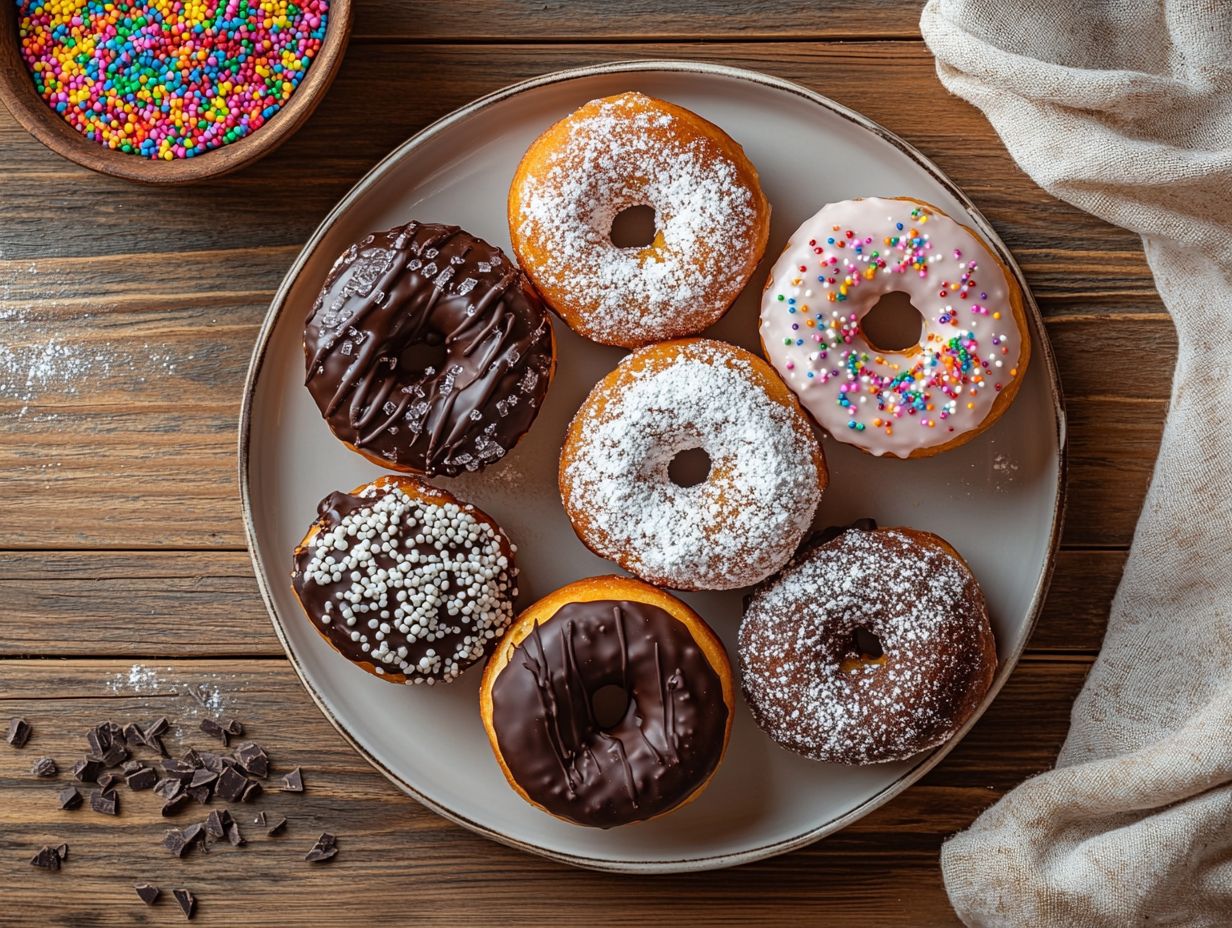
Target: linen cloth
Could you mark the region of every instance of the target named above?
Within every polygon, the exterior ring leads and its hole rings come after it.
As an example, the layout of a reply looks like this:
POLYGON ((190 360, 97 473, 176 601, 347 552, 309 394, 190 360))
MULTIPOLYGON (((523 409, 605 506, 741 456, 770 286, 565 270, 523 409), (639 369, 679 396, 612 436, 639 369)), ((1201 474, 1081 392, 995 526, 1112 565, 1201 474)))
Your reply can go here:
MULTIPOLYGON (((982 109, 1021 168, 1049 193, 1142 236, 1147 261, 1178 333, 1179 355, 1162 446, 1098 659, 1072 711, 1071 729, 1054 768, 1019 786, 942 847, 942 869, 957 914, 970 926, 1098 926, 1232 926, 1232 0, 928 0, 920 25, 945 87, 982 109)), ((1137 363, 1159 364, 1154 345, 1146 343, 1137 363)), ((1097 336, 1088 363, 1102 364, 1097 336)))

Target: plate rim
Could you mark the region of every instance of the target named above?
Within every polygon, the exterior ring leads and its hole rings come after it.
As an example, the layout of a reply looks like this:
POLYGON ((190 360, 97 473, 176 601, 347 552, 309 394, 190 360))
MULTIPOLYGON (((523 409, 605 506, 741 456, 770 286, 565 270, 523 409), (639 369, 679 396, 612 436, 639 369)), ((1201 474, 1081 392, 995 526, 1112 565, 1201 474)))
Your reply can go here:
POLYGON ((1037 624, 1055 567, 1065 515, 1068 469, 1066 410, 1056 361, 1040 309, 1014 256, 985 217, 956 183, 914 146, 866 116, 800 84, 757 71, 710 62, 673 59, 629 59, 558 70, 516 82, 482 96, 446 114, 410 136, 369 169, 330 210, 304 244, 279 285, 259 329, 245 379, 238 431, 238 477, 246 543, 260 593, 280 644, 300 682, 326 719, 362 758, 406 794, 440 816, 491 840, 532 854, 577 867, 615 873, 675 873, 719 869, 757 861, 802 848, 853 823, 900 794, 938 764, 984 714, 1015 669, 1037 624), (685 72, 747 82, 794 94, 857 125, 892 145, 925 171, 965 209, 979 231, 1019 282, 1033 335, 1037 359, 1045 368, 1055 421, 1057 448, 1054 464, 1058 476, 1047 555, 1032 598, 1020 644, 1001 662, 991 687, 975 713, 953 737, 927 754, 892 782, 844 814, 790 838, 739 851, 678 858, 614 860, 554 850, 493 829, 431 799, 365 749, 330 708, 301 665, 283 629, 267 581, 268 574, 258 549, 249 476, 252 413, 256 387, 272 334, 285 308, 286 296, 331 227, 360 194, 404 156, 455 123, 511 97, 550 85, 611 74, 639 72, 685 72))

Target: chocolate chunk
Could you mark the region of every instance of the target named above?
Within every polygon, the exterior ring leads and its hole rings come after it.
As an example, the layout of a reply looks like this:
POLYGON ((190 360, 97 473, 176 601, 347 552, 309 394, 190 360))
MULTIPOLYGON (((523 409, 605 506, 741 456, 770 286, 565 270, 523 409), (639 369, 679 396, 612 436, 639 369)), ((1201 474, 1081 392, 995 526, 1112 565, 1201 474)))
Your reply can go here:
POLYGON ((189 842, 187 841, 183 832, 177 828, 166 831, 162 844, 169 852, 178 857, 183 857, 189 846, 189 842))
MULTIPOLYGON (((142 767, 127 775, 126 781, 129 788, 135 791, 142 791, 153 788, 158 780, 156 771, 151 767, 142 767)), ((178 784, 179 781, 171 781, 178 784)))
POLYGON ((265 778, 269 772, 269 756, 261 746, 249 741, 240 743, 235 750, 234 755, 239 764, 249 775, 265 778))
POLYGON ((166 776, 184 780, 191 780, 196 769, 195 765, 182 760, 168 759, 163 762, 164 772, 166 776))
POLYGON ((32 731, 30 724, 23 718, 13 718, 10 722, 6 737, 6 741, 12 746, 16 748, 23 748, 29 739, 32 731))
POLYGON ((211 812, 205 821, 205 828, 207 833, 213 837, 218 838, 222 838, 226 836, 227 828, 231 824, 232 820, 229 812, 225 809, 211 812))
POLYGON ((188 889, 173 889, 173 895, 183 911, 187 919, 190 920, 194 917, 196 908, 196 898, 188 889))
POLYGON ((59 791, 58 795, 59 807, 63 810, 71 810, 82 806, 83 798, 79 790, 74 786, 70 785, 59 791))
POLYGON ((58 767, 53 758, 45 756, 36 761, 32 768, 32 773, 37 777, 46 778, 55 777, 58 773, 58 767))
POLYGON ((72 776, 82 782, 92 782, 96 780, 103 770, 103 766, 101 761, 93 758, 86 758, 74 765, 71 769, 72 776))
POLYGON ((224 724, 224 730, 229 735, 235 737, 244 735, 244 725, 237 720, 231 719, 224 724))
POLYGON ((143 882, 134 884, 134 888, 138 896, 146 905, 150 905, 154 904, 161 894, 159 887, 143 882))
POLYGON ((324 862, 334 857, 337 853, 336 837, 329 833, 323 833, 305 857, 306 861, 313 863, 324 862))
POLYGON ((92 810, 99 813, 113 816, 118 815, 119 809, 118 796, 114 789, 99 789, 91 792, 90 803, 92 810))
POLYGON ((202 823, 198 822, 188 825, 182 832, 184 840, 190 845, 194 844, 204 836, 205 832, 205 828, 202 823))
POLYGON ((161 813, 163 817, 169 817, 178 813, 193 800, 187 793, 180 793, 166 800, 161 809, 161 813))
POLYGON ((227 768, 218 779, 216 786, 216 790, 219 797, 226 802, 237 802, 243 794, 247 782, 246 778, 232 768, 227 768))
POLYGON ((276 818, 271 819, 266 829, 267 834, 271 836, 279 834, 283 832, 287 824, 287 819, 281 815, 276 818))
POLYGON ((170 728, 170 724, 167 718, 164 716, 148 724, 145 728, 145 733, 147 737, 152 736, 159 736, 167 732, 170 728))
POLYGON ((119 742, 124 740, 123 730, 121 726, 110 720, 102 724, 107 733, 107 736, 112 744, 119 742))
POLYGON ((43 846, 30 861, 32 866, 53 871, 58 871, 61 866, 61 859, 56 849, 48 846, 43 846))
POLYGON ((111 740, 110 733, 105 724, 100 724, 89 730, 86 735, 86 739, 89 745, 91 753, 100 757, 104 756, 111 746, 111 740))
POLYGON ((119 766, 131 756, 129 751, 121 743, 113 743, 107 748, 106 752, 102 755, 102 759, 106 767, 110 768, 119 766))
POLYGON ((263 827, 266 825, 266 817, 264 811, 260 811, 254 816, 253 823, 263 827))
POLYGON ((202 767, 194 771, 193 775, 188 785, 191 787, 198 787, 211 784, 218 779, 218 774, 206 768, 202 767))
POLYGON ((66 843, 62 843, 55 848, 55 849, 59 857, 62 862, 68 859, 69 851, 69 847, 66 843))
POLYGON ((96 782, 100 789, 105 790, 111 789, 120 779, 117 775, 110 773, 104 773, 96 778, 96 782))
POLYGON ((194 787, 187 787, 184 793, 200 804, 208 804, 212 798, 212 788, 208 785, 194 787))
POLYGON ((159 795, 168 800, 175 798, 182 791, 183 785, 183 781, 168 776, 167 778, 159 779, 153 788, 154 792, 159 795))
POLYGON ((222 742, 225 747, 229 744, 230 734, 222 724, 216 720, 211 718, 204 718, 200 725, 201 730, 208 735, 216 738, 222 742))
POLYGON ((156 751, 163 757, 169 757, 170 755, 162 740, 159 736, 151 735, 147 734, 145 742, 148 747, 156 751))
POLYGON ((232 845, 236 847, 244 846, 246 841, 241 834, 237 823, 232 822, 228 825, 227 832, 227 838, 232 845))
POLYGON ((249 780, 244 787, 241 797, 241 802, 251 802, 258 798, 263 791, 261 784, 254 780, 249 780))
POLYGON ((222 755, 210 752, 201 752, 200 756, 202 767, 216 774, 221 774, 225 768, 222 755))
POLYGON ((302 768, 296 767, 277 781, 275 785, 278 790, 299 793, 304 791, 302 775, 302 768))
POLYGON ((126 777, 131 774, 139 770, 145 766, 140 760, 130 759, 121 765, 121 775, 126 777))
POLYGON ((130 722, 123 727, 122 732, 122 739, 131 747, 138 747, 146 744, 146 739, 145 734, 140 727, 135 723, 130 722))

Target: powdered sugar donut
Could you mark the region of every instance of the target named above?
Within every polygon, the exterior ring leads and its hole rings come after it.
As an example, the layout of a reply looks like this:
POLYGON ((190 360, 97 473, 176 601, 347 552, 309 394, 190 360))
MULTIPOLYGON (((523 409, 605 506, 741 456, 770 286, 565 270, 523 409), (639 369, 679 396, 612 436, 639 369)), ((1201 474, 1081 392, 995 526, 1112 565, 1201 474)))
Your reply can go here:
POLYGON ((778 744, 814 759, 851 765, 901 760, 945 742, 965 724, 988 691, 998 661, 983 594, 965 562, 949 544, 933 534, 909 529, 852 529, 807 549, 777 576, 758 587, 750 598, 738 634, 738 651, 746 700, 758 725, 778 744))
POLYGON ((637 93, 626 93, 590 102, 550 128, 529 147, 512 180, 508 206, 511 240, 520 263, 552 308, 579 334, 601 343, 633 347, 699 332, 719 319, 746 284, 763 253, 768 235, 770 208, 760 188, 757 173, 740 146, 715 125, 678 106, 637 93), (657 226, 653 242, 643 247, 617 247, 610 238, 613 221, 620 212, 635 205, 654 208, 657 226))
POLYGON ((931 455, 966 442, 995 422, 1010 404, 1022 380, 1031 353, 1023 294, 1012 274, 976 234, 928 203, 908 198, 866 198, 826 205, 796 231, 773 268, 763 294, 760 330, 766 356, 798 396, 803 406, 833 437, 876 455, 892 454, 901 458, 931 455), (886 293, 905 292, 924 318, 919 342, 901 351, 882 350, 869 342, 860 322, 886 293))
POLYGON ((661 343, 634 352, 594 388, 570 424, 562 452, 559 478, 564 506, 579 537, 590 549, 650 583, 686 590, 729 589, 757 583, 787 562, 807 531, 829 476, 820 445, 795 399, 765 362, 743 349, 717 341, 693 339, 661 343), (710 457, 710 471, 702 482, 685 488, 671 481, 668 467, 679 452, 700 448, 710 457))

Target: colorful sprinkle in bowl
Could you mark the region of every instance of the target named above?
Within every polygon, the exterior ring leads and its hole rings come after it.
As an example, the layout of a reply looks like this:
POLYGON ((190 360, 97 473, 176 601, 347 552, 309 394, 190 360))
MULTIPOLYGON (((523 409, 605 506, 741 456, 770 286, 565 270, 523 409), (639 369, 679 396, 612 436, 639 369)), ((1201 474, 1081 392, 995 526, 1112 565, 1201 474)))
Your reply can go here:
POLYGON ((75 128, 40 95, 23 54, 19 31, 21 8, 15 0, 0 0, 0 99, 20 125, 51 150, 91 170, 137 182, 159 185, 189 184, 232 172, 265 156, 292 135, 311 115, 336 75, 349 41, 352 19, 352 0, 330 0, 322 40, 313 60, 286 100, 255 129, 218 147, 167 160, 109 148, 75 128))

